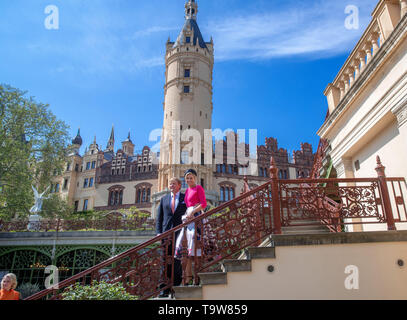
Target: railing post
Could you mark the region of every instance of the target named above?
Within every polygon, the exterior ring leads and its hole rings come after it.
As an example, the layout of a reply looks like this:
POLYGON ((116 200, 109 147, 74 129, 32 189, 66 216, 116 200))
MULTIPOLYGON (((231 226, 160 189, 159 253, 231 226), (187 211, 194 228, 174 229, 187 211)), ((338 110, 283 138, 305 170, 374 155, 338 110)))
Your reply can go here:
POLYGON ((273 157, 271 157, 270 174, 271 179, 272 197, 273 218, 274 224, 275 234, 280 234, 282 233, 281 228, 281 216, 280 205, 279 192, 278 171, 275 161, 273 157))
POLYGON ((395 224, 389 194, 386 178, 385 171, 385 167, 382 165, 381 160, 379 156, 377 156, 377 166, 375 169, 378 175, 379 185, 380 190, 382 195, 382 200, 384 215, 385 215, 388 227, 388 230, 397 230, 395 224))

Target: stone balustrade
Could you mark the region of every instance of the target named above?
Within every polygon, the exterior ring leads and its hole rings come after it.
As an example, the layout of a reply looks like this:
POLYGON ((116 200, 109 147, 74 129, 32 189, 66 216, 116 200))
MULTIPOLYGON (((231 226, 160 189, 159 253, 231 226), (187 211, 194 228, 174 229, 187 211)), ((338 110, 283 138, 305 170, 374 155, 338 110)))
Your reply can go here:
POLYGON ((372 20, 359 41, 350 55, 336 77, 333 83, 329 83, 324 93, 327 98, 330 114, 336 108, 369 65, 376 55, 381 47, 385 42, 402 18, 407 12, 407 0, 380 0, 372 14, 372 20))

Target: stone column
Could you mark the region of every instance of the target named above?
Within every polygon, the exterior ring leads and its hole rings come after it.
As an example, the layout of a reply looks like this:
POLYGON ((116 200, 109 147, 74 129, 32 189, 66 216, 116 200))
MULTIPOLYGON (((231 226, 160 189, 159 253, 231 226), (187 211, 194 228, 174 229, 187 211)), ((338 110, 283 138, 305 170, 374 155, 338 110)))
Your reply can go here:
POLYGON ((345 90, 345 95, 349 90, 350 86, 349 85, 349 77, 348 75, 344 75, 342 78, 344 82, 345 90))
POLYGON ((348 76, 350 81, 349 82, 349 90, 350 88, 353 84, 355 79, 354 76, 354 70, 353 66, 350 66, 348 69, 348 76))
POLYGON ((371 48, 370 44, 366 44, 365 49, 366 54, 367 58, 366 60, 366 64, 369 64, 372 58, 371 48))
POLYGON ((373 50, 373 54, 372 54, 374 57, 379 49, 378 43, 377 40, 379 39, 379 35, 376 33, 374 33, 372 37, 371 43, 372 43, 373 50))
POLYGON ((354 66, 353 66, 355 73, 355 77, 354 81, 355 81, 359 78, 360 74, 359 63, 359 59, 356 59, 354 62, 354 66))
POLYGON ((340 96, 340 100, 342 100, 344 98, 345 94, 345 87, 344 82, 340 81, 342 82, 339 82, 340 96))
POLYGON ((401 136, 404 137, 404 143, 405 149, 403 150, 407 150, 407 99, 405 99, 393 110, 392 111, 395 116, 397 120, 398 129, 401 136))
POLYGON ((358 53, 358 57, 360 62, 360 74, 364 70, 366 65, 365 60, 365 52, 361 51, 358 53))

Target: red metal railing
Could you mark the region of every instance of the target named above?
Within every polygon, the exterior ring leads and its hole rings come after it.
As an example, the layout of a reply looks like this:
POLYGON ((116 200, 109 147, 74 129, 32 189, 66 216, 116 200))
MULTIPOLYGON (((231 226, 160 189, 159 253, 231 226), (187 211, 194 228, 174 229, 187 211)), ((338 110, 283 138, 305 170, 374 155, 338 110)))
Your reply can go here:
MULTIPOLYGON (((113 283, 120 282, 129 293, 145 299, 158 295, 161 290, 172 287, 174 275, 174 246, 177 232, 193 223, 197 231, 194 237, 195 242, 193 270, 195 284, 199 283, 198 273, 209 270, 223 260, 229 258, 243 249, 257 244, 266 237, 272 234, 281 234, 282 226, 288 227, 311 221, 318 222, 325 219, 334 227, 350 224, 364 223, 387 223, 388 229, 393 231, 396 222, 407 222, 404 195, 405 180, 401 178, 385 178, 384 169, 378 158, 378 178, 354 179, 323 179, 279 180, 277 174, 278 170, 273 160, 270 170, 270 181, 192 220, 123 253, 59 283, 57 288, 51 288, 38 293, 28 298, 30 300, 46 298, 59 300, 64 289, 76 283, 89 284, 94 280, 105 280, 113 283), (391 197, 387 186, 389 182, 393 187, 401 186, 399 190, 394 190, 391 197), (392 200, 400 212, 394 219, 392 208, 392 200), (166 272, 167 266, 171 268, 171 276, 166 272)), ((187 244, 183 240, 182 253, 182 265, 185 276, 187 244)))

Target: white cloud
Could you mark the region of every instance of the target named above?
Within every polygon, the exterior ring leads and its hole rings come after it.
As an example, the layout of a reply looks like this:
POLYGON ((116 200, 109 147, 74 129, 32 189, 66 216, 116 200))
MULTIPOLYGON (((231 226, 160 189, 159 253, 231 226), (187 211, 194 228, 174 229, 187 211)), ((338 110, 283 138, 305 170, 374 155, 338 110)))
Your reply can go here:
POLYGON ((365 14, 360 16, 360 29, 350 31, 345 28, 344 23, 346 16, 344 11, 347 4, 334 1, 320 1, 310 6, 297 6, 287 10, 237 17, 227 17, 219 21, 210 22, 205 33, 209 33, 213 36, 215 44, 216 60, 250 59, 270 59, 278 57, 315 54, 315 57, 327 55, 333 55, 348 52, 357 41, 370 20, 370 15, 366 14, 372 6, 371 1, 363 0, 356 0, 354 4, 364 9, 365 14))

